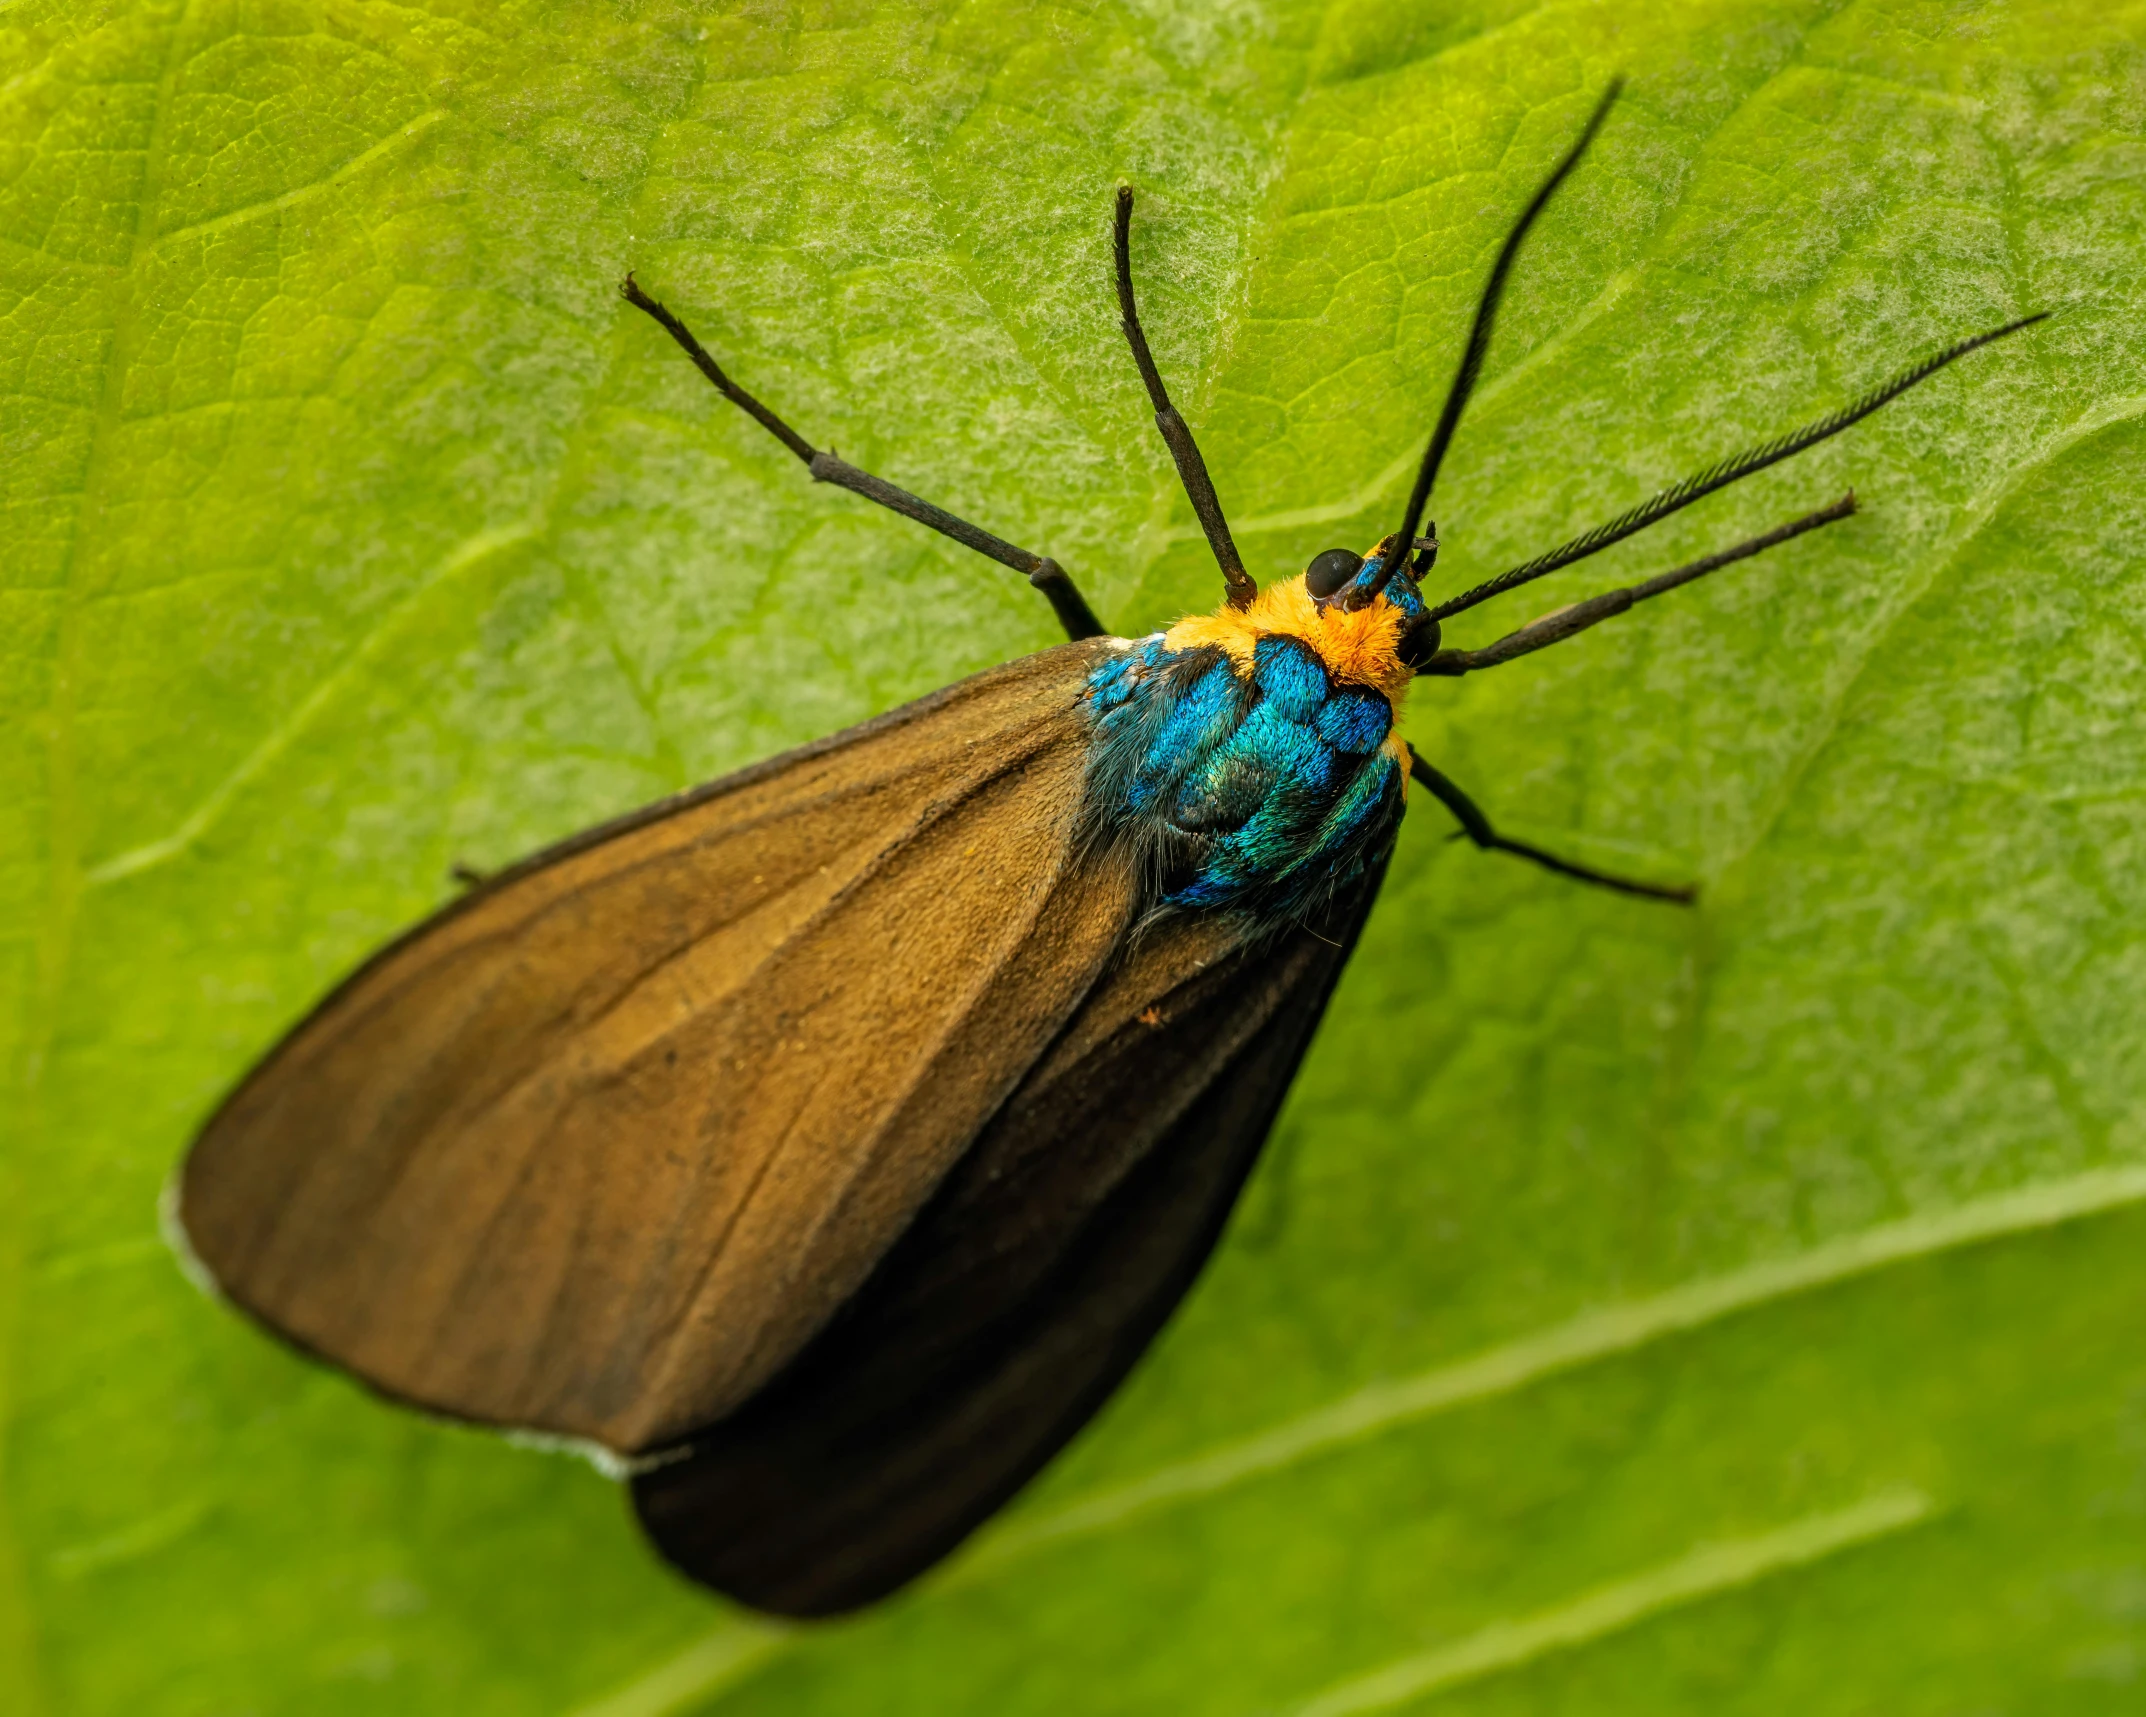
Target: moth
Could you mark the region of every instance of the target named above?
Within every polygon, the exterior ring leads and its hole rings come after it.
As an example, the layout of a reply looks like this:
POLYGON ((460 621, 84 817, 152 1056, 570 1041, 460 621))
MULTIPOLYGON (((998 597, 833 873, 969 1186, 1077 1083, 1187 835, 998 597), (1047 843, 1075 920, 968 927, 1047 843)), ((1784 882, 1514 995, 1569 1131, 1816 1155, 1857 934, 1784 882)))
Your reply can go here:
POLYGON ((629 1469, 633 1508, 660 1552, 689 1576, 764 1611, 818 1617, 874 1602, 935 1564, 1022 1487, 1110 1396, 1174 1310, 1214 1247, 1376 897, 1412 781, 1441 803, 1472 842, 1589 883, 1675 904, 1692 888, 1609 875, 1513 839, 1398 733, 1411 683, 1504 665, 1723 567, 1851 515, 1853 495, 1632 587, 1607 591, 1477 649, 1441 648, 1444 621, 1631 536, 1695 501, 1840 432, 1947 364, 2040 318, 1964 338, 1810 425, 1713 465, 1565 544, 1443 602, 1423 594, 1438 544, 1418 523, 1483 362, 1507 276, 1532 225, 1609 116, 1614 86, 1507 233, 1397 529, 1362 554, 1337 547, 1262 588, 1243 565, 1192 434, 1170 401, 1137 315, 1128 253, 1133 191, 1115 198, 1115 282, 1125 336, 1225 585, 1222 605, 1139 640, 1109 636, 1066 571, 816 447, 735 382, 668 308, 626 278, 622 293, 809 470, 1029 576, 1069 639, 820 741, 587 831, 492 877, 365 962, 250 1072, 204 1126, 175 1186, 184 1240, 226 1296, 276 1333, 399 1401, 461 1419, 593 1443, 629 1469))

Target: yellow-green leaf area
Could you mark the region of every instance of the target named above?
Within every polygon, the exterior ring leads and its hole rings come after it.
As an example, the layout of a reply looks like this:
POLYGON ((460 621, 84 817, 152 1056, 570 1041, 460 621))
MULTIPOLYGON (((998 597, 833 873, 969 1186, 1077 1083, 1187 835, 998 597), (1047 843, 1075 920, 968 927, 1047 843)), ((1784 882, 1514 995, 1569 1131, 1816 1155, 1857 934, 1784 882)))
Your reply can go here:
POLYGON ((0 916, 0 1708, 48 1717, 896 1713, 2089 1714, 2129 1708, 2146 1674, 2146 723, 2146 11, 2135 5, 1118 0, 871 5, 22 0, 0 12, 0 916), (1389 529, 1504 229, 1617 72, 1628 94, 1531 241, 1438 495, 1439 592, 1468 587, 1717 457, 1813 418, 1951 338, 2044 308, 2054 320, 1962 362, 1840 439, 1453 627, 1463 645, 1856 491, 1859 515, 1495 674, 1418 689, 1408 734, 1513 834, 1595 865, 1704 885, 1693 911, 1601 894, 1455 843, 1435 806, 1415 808, 1378 910, 1221 1254, 1146 1363, 1069 1453, 959 1558, 877 1613, 799 1631, 754 1622, 659 1567, 609 1482, 571 1460, 402 1412, 289 1353, 190 1287, 157 1234, 158 1191, 213 1101, 340 974, 479 869, 1052 640, 1050 611, 1020 578, 826 486, 715 394, 613 289, 629 267, 814 441, 1066 565, 1113 627, 1143 632, 1220 593, 1119 334, 1107 276, 1111 189, 1134 183, 1144 319, 1258 578, 1389 529))

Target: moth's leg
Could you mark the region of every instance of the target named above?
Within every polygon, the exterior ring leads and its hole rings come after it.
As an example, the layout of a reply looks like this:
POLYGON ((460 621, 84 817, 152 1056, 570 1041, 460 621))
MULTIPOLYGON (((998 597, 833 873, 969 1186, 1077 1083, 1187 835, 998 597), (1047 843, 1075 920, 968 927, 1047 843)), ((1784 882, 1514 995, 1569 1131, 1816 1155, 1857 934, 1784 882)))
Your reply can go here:
POLYGON ((682 322, 661 303, 646 294, 629 274, 621 284, 621 294, 662 326, 717 389, 780 440, 807 467, 814 480, 843 486, 1024 574, 1047 597, 1070 640, 1101 636, 1105 630, 1067 573, 1052 559, 1027 551, 825 451, 816 449, 775 413, 733 381, 682 322))
POLYGON ((1229 606, 1240 610, 1249 606, 1257 594, 1257 584, 1245 569, 1233 541, 1210 478, 1190 430, 1171 403, 1148 346, 1136 309, 1129 262, 1129 228, 1135 193, 1129 185, 1120 185, 1116 194, 1114 237, 1115 278, 1122 325, 1155 412, 1156 425, 1172 454, 1180 479, 1222 572, 1229 606))
POLYGON ((1633 895, 1688 905, 1697 895, 1697 885, 1665 886, 1617 876, 1567 861, 1533 846, 1498 835, 1487 817, 1455 783, 1427 762, 1410 746, 1410 776, 1428 789, 1459 820, 1464 834, 1480 849, 1501 851, 1522 857, 1561 875, 1633 895))
POLYGON ((1826 507, 1764 533, 1630 587, 1604 592, 1537 620, 1478 650, 1438 650, 1418 667, 1418 674, 1453 677, 1501 664, 1573 636, 1644 601, 1856 512, 1853 490, 1826 507))
POLYGON ((1797 430, 1705 468, 1599 526, 1432 609, 1431 618, 1442 621, 1506 591, 1577 562, 1647 528, 1697 500, 1836 435, 1965 355, 2046 319, 2052 312, 2040 312, 1958 341, 1881 384, 1841 408, 1797 430))

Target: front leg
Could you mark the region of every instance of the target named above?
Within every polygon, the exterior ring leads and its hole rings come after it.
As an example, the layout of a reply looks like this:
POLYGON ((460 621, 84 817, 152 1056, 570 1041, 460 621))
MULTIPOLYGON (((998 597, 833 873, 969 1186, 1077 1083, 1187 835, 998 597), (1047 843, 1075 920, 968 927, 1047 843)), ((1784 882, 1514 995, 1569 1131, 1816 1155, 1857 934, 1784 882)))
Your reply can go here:
POLYGON ((824 450, 817 449, 771 409, 737 384, 676 315, 641 289, 630 273, 620 285, 622 297, 657 321, 717 389, 783 443, 807 467, 814 481, 835 484, 922 524, 999 563, 1027 575, 1032 586, 1046 597, 1071 641, 1102 635, 1105 630, 1068 574, 1052 559, 1022 548, 824 450))

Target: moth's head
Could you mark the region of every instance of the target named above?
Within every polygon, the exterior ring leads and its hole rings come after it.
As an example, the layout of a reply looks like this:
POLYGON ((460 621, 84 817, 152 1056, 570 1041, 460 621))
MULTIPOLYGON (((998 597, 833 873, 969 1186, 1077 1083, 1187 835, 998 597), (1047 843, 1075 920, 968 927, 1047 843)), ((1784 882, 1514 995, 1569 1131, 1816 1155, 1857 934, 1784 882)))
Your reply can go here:
POLYGON ((1385 568, 1395 546, 1390 534, 1365 555, 1337 547, 1314 556, 1303 574, 1305 591, 1323 620, 1369 613, 1396 626, 1391 646, 1398 665, 1412 673, 1439 648, 1440 629, 1420 595, 1419 580, 1435 563, 1438 547, 1434 525, 1426 523, 1425 534, 1414 539, 1413 552, 1386 576, 1385 568))
POLYGON ((1439 630, 1420 594, 1417 580, 1436 556, 1435 536, 1417 537, 1414 554, 1378 587, 1391 539, 1382 542, 1367 556, 1336 549, 1315 557, 1302 575, 1268 582, 1245 608, 1226 601, 1211 614, 1185 616, 1164 634, 1164 647, 1172 651, 1206 646, 1223 650, 1246 679, 1255 675, 1258 642, 1266 636, 1288 636, 1315 650, 1334 681, 1377 688, 1398 711, 1419 665, 1438 649, 1439 630))

